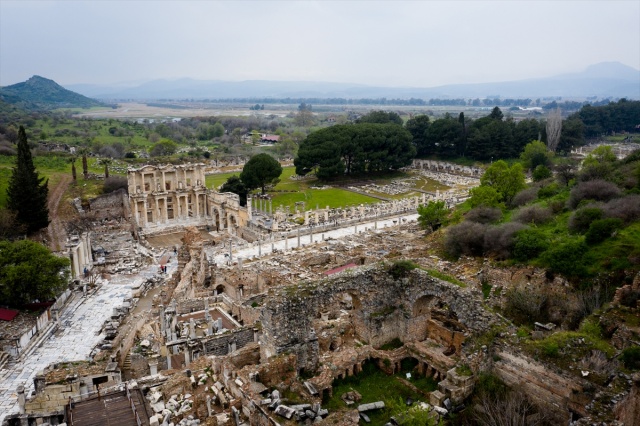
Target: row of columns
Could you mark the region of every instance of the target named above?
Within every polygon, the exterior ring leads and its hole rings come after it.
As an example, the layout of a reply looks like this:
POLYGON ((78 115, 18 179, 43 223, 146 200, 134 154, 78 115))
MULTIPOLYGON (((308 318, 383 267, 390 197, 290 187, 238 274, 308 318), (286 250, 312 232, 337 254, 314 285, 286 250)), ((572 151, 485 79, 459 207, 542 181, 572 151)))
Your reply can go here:
POLYGON ((77 241, 73 241, 67 244, 67 248, 69 253, 69 257, 71 262, 71 273, 73 278, 81 277, 85 271, 85 267, 88 271, 93 265, 90 235, 89 233, 84 233, 79 236, 77 241))

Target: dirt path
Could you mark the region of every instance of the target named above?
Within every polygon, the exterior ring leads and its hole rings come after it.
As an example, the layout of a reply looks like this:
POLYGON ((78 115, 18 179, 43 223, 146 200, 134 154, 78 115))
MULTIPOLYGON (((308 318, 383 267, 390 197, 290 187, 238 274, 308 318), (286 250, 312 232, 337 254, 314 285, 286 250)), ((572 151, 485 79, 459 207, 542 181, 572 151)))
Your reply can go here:
POLYGON ((58 208, 61 200, 69 185, 72 180, 72 177, 67 175, 63 175, 57 184, 49 194, 48 204, 50 223, 47 230, 49 237, 49 246, 52 251, 59 251, 64 248, 66 240, 66 232, 58 214, 58 208))

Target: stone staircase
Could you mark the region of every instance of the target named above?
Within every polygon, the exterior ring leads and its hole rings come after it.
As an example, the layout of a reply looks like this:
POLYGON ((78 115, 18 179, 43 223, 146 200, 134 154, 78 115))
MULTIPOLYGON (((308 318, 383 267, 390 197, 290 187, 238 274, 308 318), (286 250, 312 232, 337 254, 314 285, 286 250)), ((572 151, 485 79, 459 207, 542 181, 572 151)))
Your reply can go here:
POLYGON ((446 378, 438 383, 438 390, 431 392, 430 398, 430 402, 432 405, 441 407, 445 406, 444 401, 449 398, 453 404, 460 404, 473 392, 475 381, 475 377, 472 375, 462 375, 456 372, 456 368, 455 367, 447 371, 446 378))

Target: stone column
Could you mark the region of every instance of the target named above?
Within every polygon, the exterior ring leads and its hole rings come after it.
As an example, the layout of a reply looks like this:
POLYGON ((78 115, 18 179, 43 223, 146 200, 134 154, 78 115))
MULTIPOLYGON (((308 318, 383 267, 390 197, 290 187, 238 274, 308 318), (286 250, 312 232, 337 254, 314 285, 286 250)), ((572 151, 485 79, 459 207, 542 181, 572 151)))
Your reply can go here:
POLYGON ((198 218, 200 217, 199 200, 199 194, 195 193, 194 192, 195 202, 195 207, 196 213, 195 217, 198 218))
POLYGON ((149 360, 150 374, 151 376, 157 375, 158 371, 158 361, 156 360, 151 360, 150 362, 149 360))
POLYGON ((252 208, 253 198, 250 196, 248 196, 247 199, 247 209, 248 221, 251 221, 252 219, 252 208))
POLYGON ((162 171, 162 191, 165 192, 166 190, 166 184, 165 173, 166 172, 162 171))
POLYGON ((23 385, 19 385, 16 390, 18 397, 19 413, 21 414, 25 414, 25 408, 26 400, 25 389, 23 385))
POLYGON ((143 201, 143 217, 141 222, 141 226, 143 226, 143 227, 147 225, 147 215, 148 205, 146 197, 143 201))

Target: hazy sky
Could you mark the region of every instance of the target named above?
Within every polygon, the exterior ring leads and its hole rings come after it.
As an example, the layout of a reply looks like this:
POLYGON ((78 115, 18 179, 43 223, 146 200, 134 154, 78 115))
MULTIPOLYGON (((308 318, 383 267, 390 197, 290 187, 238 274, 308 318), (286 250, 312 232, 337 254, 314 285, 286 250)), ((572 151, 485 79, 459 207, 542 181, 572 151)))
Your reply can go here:
POLYGON ((99 84, 181 78, 232 80, 307 80, 361 83, 375 85, 429 87, 445 84, 487 82, 551 76, 560 73, 579 71, 594 63, 616 60, 640 70, 640 1, 433 1, 289 1, 283 2, 261 1, 27 1, 0 0, 0 85, 8 85, 23 81, 36 74, 63 84, 92 83, 99 84))

